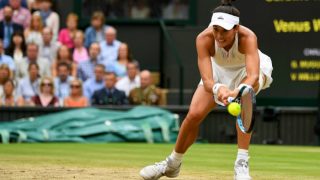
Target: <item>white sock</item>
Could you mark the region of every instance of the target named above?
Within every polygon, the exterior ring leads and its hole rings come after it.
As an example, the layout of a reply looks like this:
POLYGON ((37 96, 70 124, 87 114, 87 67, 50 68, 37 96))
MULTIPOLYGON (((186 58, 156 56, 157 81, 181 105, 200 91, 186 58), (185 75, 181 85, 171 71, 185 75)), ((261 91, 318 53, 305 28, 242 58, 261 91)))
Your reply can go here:
POLYGON ((239 159, 243 159, 247 161, 248 161, 249 157, 248 152, 248 150, 244 149, 238 149, 237 160, 239 159))
POLYGON ((182 162, 183 154, 182 153, 178 153, 174 151, 173 151, 170 156, 171 159, 176 163, 180 164, 182 162))

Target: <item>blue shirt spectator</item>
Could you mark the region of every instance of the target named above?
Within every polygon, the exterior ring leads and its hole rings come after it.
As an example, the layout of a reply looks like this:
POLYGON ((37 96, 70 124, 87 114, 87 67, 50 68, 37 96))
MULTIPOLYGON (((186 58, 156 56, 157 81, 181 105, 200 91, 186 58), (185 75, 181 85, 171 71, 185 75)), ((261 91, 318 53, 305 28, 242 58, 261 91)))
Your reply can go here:
POLYGON ((4 54, 4 46, 3 41, 0 40, 0 65, 3 64, 7 64, 9 67, 11 71, 15 71, 15 64, 12 58, 13 57, 8 56, 4 54))
POLYGON ((95 11, 97 12, 94 12, 91 18, 91 26, 86 29, 85 32, 85 42, 84 44, 86 48, 89 48, 92 43, 97 42, 99 43, 104 40, 104 33, 108 26, 106 25, 104 25, 105 19, 103 12, 99 11, 95 11))
MULTIPOLYGON (((19 97, 23 97, 23 98, 25 102, 30 102, 32 97, 37 95, 38 93, 39 95, 39 90, 40 78, 37 77, 37 78, 33 80, 29 77, 31 76, 28 76, 19 81, 17 89, 17 96, 19 97)), ((25 103, 27 104, 29 103, 25 103)))
POLYGON ((90 45, 89 53, 90 59, 86 61, 80 62, 80 64, 78 66, 78 76, 83 82, 90 78, 93 78, 94 76, 94 70, 96 65, 99 64, 104 64, 99 56, 100 52, 100 47, 98 43, 94 43, 90 45))
POLYGON ((85 95, 91 102, 91 98, 93 94, 96 90, 102 89, 104 87, 104 83, 103 78, 105 73, 105 69, 104 65, 99 64, 95 66, 94 71, 95 77, 89 79, 85 81, 83 89, 84 93, 84 97, 85 95))
POLYGON ((24 100, 24 104, 26 105, 30 105, 31 103, 31 98, 39 94, 39 87, 40 83, 39 70, 39 65, 36 63, 30 63, 28 67, 28 76, 27 76, 18 82, 17 91, 17 97, 22 97, 24 100))
POLYGON ((91 44, 95 42, 99 42, 99 43, 104 40, 104 32, 107 28, 109 26, 103 26, 103 28, 99 31, 98 31, 92 27, 88 27, 85 31, 85 40, 84 44, 86 48, 89 48, 91 44))
POLYGON ((12 58, 9 56, 3 54, 1 55, 0 56, 0 65, 3 64, 7 64, 9 67, 11 71, 15 71, 15 64, 12 58))
POLYGON ((64 98, 69 96, 70 88, 70 83, 73 79, 72 75, 71 77, 70 75, 71 71, 71 67, 66 63, 59 63, 57 67, 57 76, 54 80, 55 90, 55 94, 59 99, 62 103, 64 98))
POLYGON ((95 91, 102 89, 104 86, 104 81, 102 80, 96 80, 96 78, 91 78, 87 80, 84 84, 84 96, 86 96, 90 101, 91 102, 92 95, 93 95, 95 91))
POLYGON ((54 80, 55 90, 55 95, 60 99, 58 100, 63 100, 64 98, 69 96, 70 92, 70 84, 73 79, 73 77, 72 76, 68 76, 66 80, 62 80, 58 77, 57 76, 54 80))
POLYGON ((119 48, 121 44, 121 42, 116 39, 116 35, 117 33, 115 28, 111 27, 109 27, 105 32, 105 40, 100 43, 101 53, 101 57, 106 65, 108 64, 112 64, 116 62, 118 58, 119 48))

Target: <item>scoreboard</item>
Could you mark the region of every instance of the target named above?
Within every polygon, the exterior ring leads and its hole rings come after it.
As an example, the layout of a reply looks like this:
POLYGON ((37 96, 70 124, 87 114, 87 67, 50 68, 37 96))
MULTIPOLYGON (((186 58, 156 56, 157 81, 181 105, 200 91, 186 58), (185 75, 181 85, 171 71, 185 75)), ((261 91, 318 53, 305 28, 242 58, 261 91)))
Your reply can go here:
POLYGON ((259 95, 261 104, 292 106, 317 106, 319 102, 318 99, 319 93, 320 71, 320 0, 257 0, 249 1, 239 0, 234 3, 241 13, 240 20, 241 24, 253 30, 258 37, 259 49, 266 54, 271 57, 274 69, 272 76, 274 80, 270 88, 263 92, 259 95))

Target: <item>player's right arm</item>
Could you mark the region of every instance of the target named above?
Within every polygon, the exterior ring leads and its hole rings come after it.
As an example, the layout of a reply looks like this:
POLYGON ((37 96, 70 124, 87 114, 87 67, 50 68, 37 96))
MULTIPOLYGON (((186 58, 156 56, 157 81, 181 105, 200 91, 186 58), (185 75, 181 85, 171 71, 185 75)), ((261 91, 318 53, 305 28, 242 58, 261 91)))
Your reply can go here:
POLYGON ((212 71, 211 58, 214 54, 214 49, 212 48, 214 44, 214 41, 212 33, 209 28, 201 32, 197 37, 196 42, 196 46, 198 57, 198 65, 200 73, 205 89, 207 92, 212 93, 212 88, 214 84, 213 75, 212 71))

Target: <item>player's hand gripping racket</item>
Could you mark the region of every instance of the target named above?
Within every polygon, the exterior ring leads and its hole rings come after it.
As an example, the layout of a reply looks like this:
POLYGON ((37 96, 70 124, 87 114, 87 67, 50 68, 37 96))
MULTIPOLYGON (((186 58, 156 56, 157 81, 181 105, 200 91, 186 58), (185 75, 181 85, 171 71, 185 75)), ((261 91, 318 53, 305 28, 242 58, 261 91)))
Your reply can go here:
POLYGON ((241 108, 241 112, 237 117, 237 123, 240 130, 245 133, 251 133, 254 125, 255 120, 254 111, 255 113, 256 103, 256 99, 254 91, 251 87, 246 86, 242 86, 238 94, 235 98, 231 97, 228 98, 228 102, 230 103, 232 102, 236 102, 240 104, 241 108))

